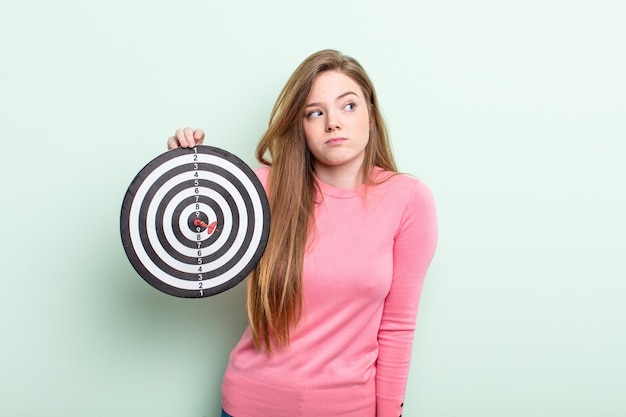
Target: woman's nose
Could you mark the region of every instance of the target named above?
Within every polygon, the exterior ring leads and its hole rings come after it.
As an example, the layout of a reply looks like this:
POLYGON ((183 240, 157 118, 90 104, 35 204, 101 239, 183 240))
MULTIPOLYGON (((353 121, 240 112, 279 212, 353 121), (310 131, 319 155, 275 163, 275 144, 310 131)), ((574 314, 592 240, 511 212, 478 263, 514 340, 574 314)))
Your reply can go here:
POLYGON ((326 121, 326 131, 329 132, 342 128, 338 116, 332 113, 328 113, 328 115, 326 121))

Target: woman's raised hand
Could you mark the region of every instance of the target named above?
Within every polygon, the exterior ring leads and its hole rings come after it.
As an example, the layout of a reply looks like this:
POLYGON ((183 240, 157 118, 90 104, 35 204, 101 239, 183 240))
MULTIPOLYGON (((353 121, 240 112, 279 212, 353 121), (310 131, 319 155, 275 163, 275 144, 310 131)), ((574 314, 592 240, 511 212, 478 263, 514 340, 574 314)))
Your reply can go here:
POLYGON ((174 149, 180 147, 186 148, 193 147, 197 145, 201 145, 204 141, 205 135, 203 129, 197 129, 195 130, 189 127, 184 128, 176 130, 175 135, 168 138, 167 143, 168 150, 174 149))

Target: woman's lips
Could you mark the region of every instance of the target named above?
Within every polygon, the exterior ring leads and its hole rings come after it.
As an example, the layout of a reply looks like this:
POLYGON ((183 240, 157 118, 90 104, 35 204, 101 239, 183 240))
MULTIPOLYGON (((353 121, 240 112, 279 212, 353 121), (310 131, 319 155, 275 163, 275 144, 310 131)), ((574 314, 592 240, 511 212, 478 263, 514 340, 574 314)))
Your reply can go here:
POLYGON ((328 139, 325 144, 330 145, 335 145, 346 141, 347 139, 348 138, 339 137, 336 137, 328 139))

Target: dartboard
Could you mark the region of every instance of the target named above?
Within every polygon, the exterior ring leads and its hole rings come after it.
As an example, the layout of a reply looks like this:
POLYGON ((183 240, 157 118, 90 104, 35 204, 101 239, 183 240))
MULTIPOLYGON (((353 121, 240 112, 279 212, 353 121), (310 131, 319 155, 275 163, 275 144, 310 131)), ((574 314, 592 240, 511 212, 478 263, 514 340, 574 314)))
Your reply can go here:
POLYGON ((269 234, 269 205, 262 185, 250 167, 234 155, 224 150, 208 146, 197 146, 193 148, 179 148, 163 153, 148 163, 135 177, 128 188, 122 204, 120 223, 121 238, 127 256, 137 273, 148 283, 157 289, 173 296, 192 298, 212 296, 235 286, 253 270, 264 252, 269 234))

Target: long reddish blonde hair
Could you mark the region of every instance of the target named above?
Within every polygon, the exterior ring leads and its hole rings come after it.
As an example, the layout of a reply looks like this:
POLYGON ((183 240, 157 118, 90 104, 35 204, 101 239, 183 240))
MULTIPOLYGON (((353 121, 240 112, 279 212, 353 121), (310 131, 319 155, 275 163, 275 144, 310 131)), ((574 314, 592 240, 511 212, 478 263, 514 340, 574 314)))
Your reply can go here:
POLYGON ((312 229, 316 190, 313 167, 313 156, 307 148, 302 124, 306 102, 314 80, 321 73, 327 71, 338 71, 348 76, 362 88, 368 107, 370 118, 370 135, 362 168, 362 177, 368 181, 375 165, 392 172, 397 172, 389 141, 387 129, 380 112, 373 84, 359 63, 354 59, 334 50, 323 50, 313 54, 304 60, 293 73, 279 95, 271 113, 268 128, 257 147, 256 156, 260 162, 271 167, 268 184, 268 195, 271 217, 271 228, 265 253, 248 280, 248 314, 254 342, 257 349, 265 348, 271 354, 273 345, 282 348, 288 346, 290 330, 300 319, 303 307, 302 294, 303 262, 308 234, 312 229))

